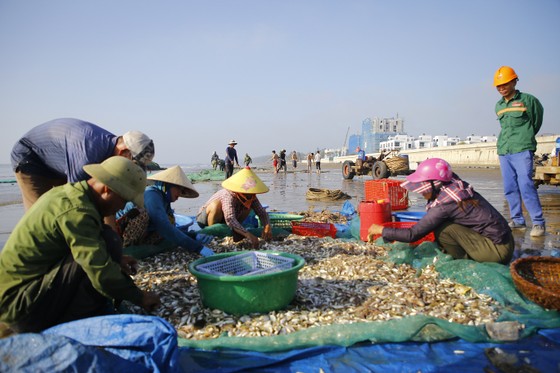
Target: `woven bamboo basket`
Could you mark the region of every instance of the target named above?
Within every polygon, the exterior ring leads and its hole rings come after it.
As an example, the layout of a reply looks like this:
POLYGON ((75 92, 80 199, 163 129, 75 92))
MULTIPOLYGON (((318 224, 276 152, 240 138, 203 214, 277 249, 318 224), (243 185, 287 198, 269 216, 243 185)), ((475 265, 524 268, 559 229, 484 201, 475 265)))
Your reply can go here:
POLYGON ((515 285, 520 292, 528 299, 547 309, 551 309, 560 310, 560 258, 548 257, 530 256, 515 260, 510 266, 510 271, 515 285))

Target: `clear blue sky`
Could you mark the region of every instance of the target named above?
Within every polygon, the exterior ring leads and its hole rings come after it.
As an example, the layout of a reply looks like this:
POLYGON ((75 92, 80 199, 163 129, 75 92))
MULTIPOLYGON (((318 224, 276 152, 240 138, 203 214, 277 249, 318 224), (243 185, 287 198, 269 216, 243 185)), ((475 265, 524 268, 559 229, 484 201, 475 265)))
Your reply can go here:
POLYGON ((23 133, 36 125, 58 117, 74 117, 90 121, 119 135, 133 128, 145 132, 156 141, 156 161, 161 164, 207 163, 214 149, 222 156, 230 138, 238 141, 238 155, 261 156, 282 148, 304 152, 326 147, 342 147, 348 126, 351 134, 360 132, 363 118, 402 116, 408 134, 497 135, 500 130, 493 109, 499 96, 492 84, 494 71, 502 65, 514 66, 520 78, 518 89, 538 96, 546 110, 542 133, 560 133, 560 0, 511 1, 495 0, 454 1, 322 0, 166 0, 91 0, 0 0, 0 122, 2 130, 0 163, 9 163, 10 149, 23 133))

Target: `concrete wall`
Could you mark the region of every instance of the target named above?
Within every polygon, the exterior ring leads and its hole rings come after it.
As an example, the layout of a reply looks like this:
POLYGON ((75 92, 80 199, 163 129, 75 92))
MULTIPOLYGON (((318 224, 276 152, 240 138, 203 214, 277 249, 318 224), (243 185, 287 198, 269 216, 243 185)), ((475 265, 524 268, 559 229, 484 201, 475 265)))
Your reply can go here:
MULTIPOLYGON (((408 155, 411 168, 415 169, 417 163, 429 158, 442 158, 448 161, 452 165, 465 166, 495 167, 499 166, 499 162, 496 150, 496 142, 489 143, 481 143, 422 149, 414 149, 401 153, 408 155)), ((546 136, 537 136, 537 149, 536 154, 550 153, 555 147, 556 138, 560 135, 550 135, 546 136)), ((354 156, 338 157, 332 161, 340 163, 346 160, 355 160, 355 154, 354 156)))

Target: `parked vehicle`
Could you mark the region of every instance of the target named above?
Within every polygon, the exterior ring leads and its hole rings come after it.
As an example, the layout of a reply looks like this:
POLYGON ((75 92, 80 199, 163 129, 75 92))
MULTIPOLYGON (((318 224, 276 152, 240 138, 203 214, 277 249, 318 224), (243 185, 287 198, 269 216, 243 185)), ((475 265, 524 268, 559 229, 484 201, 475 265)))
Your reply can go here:
POLYGON ((408 162, 408 158, 400 156, 392 152, 387 153, 381 152, 378 157, 368 156, 366 160, 362 160, 358 159, 356 162, 348 160, 343 163, 342 169, 343 179, 353 179, 356 175, 360 176, 365 175, 371 175, 373 179, 381 179, 399 175, 407 175, 411 173, 408 162))

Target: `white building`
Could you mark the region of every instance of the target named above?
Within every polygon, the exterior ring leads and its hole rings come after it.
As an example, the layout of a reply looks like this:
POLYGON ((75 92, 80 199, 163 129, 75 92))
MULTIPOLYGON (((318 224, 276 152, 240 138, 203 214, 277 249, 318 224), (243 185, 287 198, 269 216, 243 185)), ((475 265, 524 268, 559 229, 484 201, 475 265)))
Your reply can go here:
POLYGON ((414 140, 414 147, 415 149, 432 148, 432 136, 423 134, 424 135, 418 136, 418 139, 414 140))
POLYGON ((322 156, 322 159, 329 160, 333 161, 331 160, 335 157, 338 157, 347 155, 347 149, 345 148, 328 148, 321 151, 320 152, 322 156))
POLYGON ((400 151, 414 148, 414 139, 412 136, 404 135, 396 135, 394 136, 390 136, 387 141, 380 142, 380 151, 387 151, 398 150, 400 151))
POLYGON ((465 144, 471 144, 478 143, 482 142, 482 138, 481 136, 469 135, 471 136, 467 136, 464 141, 465 144))
POLYGON ((481 142, 497 142, 497 137, 493 135, 491 136, 484 136, 481 138, 481 142))
POLYGON ((439 136, 434 136, 433 142, 433 146, 436 147, 441 147, 457 145, 461 140, 459 137, 452 137, 445 135, 437 135, 439 136))

